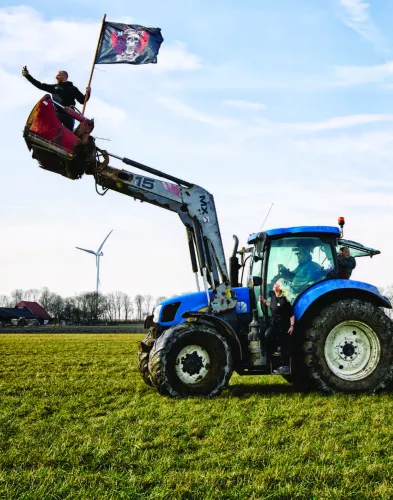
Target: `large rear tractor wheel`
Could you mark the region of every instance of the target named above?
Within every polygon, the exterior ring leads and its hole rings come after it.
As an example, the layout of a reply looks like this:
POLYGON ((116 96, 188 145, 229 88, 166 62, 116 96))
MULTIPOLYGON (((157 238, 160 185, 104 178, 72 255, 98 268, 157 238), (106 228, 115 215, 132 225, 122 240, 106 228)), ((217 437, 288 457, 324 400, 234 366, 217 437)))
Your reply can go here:
POLYGON ((150 355, 149 368, 152 382, 160 394, 176 397, 199 396, 211 397, 216 396, 228 385, 232 372, 232 357, 230 348, 223 336, 219 334, 217 330, 209 326, 193 322, 179 325, 169 329, 156 341, 150 355))
POLYGON ((393 324, 381 309, 368 302, 347 299, 337 302, 323 309, 313 321, 305 333, 304 351, 308 376, 315 381, 319 389, 326 393, 343 392, 377 392, 389 386, 393 375, 393 324))

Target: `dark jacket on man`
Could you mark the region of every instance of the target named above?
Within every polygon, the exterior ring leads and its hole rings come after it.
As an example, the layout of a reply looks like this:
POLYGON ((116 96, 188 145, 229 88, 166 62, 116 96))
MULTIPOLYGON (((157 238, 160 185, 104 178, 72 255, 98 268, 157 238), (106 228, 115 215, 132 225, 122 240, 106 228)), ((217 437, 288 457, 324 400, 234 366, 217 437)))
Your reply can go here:
MULTIPOLYGON (((64 106, 75 106, 77 100, 80 104, 84 104, 85 96, 80 92, 78 88, 74 86, 72 82, 68 81, 61 83, 52 84, 48 84, 42 83, 35 79, 29 74, 25 76, 27 80, 40 90, 48 92, 52 94, 53 100, 64 106)), ((87 100, 89 99, 90 95, 87 95, 87 100)))
POLYGON ((338 255, 339 269, 339 277, 343 279, 349 279, 351 275, 353 270, 356 266, 356 261, 354 257, 350 256, 346 258, 342 255, 340 254, 338 255))

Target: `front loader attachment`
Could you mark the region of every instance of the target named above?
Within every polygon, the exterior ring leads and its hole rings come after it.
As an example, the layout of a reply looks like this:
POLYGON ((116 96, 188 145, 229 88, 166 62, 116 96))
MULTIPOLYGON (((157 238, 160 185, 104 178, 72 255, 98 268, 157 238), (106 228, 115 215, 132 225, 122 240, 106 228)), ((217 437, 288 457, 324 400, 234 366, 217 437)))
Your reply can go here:
POLYGON ((62 107, 62 112, 67 113, 80 122, 79 126, 73 132, 65 127, 60 121, 56 114, 55 105, 50 96, 46 95, 35 105, 29 116, 25 126, 23 135, 29 150, 33 151, 31 156, 38 161, 40 167, 71 179, 80 179, 84 173, 94 174, 99 163, 98 158, 98 150, 95 145, 94 137, 89 136, 94 127, 94 121, 86 118, 78 112, 68 107, 62 107))
POLYGON ((97 194, 103 195, 109 190, 116 191, 133 198, 177 213, 186 228, 193 271, 198 281, 198 271, 203 280, 209 312, 216 314, 235 309, 237 298, 230 285, 218 220, 213 196, 201 187, 135 161, 109 153, 96 147, 94 138, 90 136, 94 123, 72 109, 61 106, 62 110, 81 122, 78 128, 73 132, 65 128, 57 117, 54 101, 47 95, 39 101, 32 111, 25 126, 24 135, 28 148, 33 151, 33 158, 38 160, 40 167, 71 179, 79 179, 84 173, 94 176, 97 194), (109 166, 109 157, 115 158, 146 173, 156 176, 155 178, 109 166), (101 186, 104 190, 98 193, 97 186, 101 186))

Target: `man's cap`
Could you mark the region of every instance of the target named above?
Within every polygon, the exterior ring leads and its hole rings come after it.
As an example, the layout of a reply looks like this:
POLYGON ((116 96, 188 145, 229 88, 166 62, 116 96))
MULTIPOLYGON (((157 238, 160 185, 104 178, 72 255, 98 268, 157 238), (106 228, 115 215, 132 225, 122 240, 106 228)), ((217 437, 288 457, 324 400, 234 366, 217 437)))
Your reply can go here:
POLYGON ((307 254, 312 252, 312 248, 306 247, 293 247, 293 249, 292 249, 295 254, 303 253, 307 254))

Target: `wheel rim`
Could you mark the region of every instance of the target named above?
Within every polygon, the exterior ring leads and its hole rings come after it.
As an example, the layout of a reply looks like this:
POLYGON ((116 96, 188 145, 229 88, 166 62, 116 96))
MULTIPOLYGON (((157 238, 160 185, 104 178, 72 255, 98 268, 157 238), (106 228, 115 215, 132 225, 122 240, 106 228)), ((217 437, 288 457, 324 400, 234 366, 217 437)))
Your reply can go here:
POLYGON ((362 380, 370 375, 375 369, 379 363, 381 351, 380 344, 377 334, 366 323, 355 321, 346 321, 333 328, 326 340, 324 350, 325 359, 332 372, 341 379, 352 381, 362 380))
POLYGON ((202 346, 196 345, 190 345, 183 348, 179 353, 176 359, 176 372, 179 379, 186 385, 193 385, 198 383, 206 377, 209 371, 210 365, 210 357, 207 351, 202 346))

